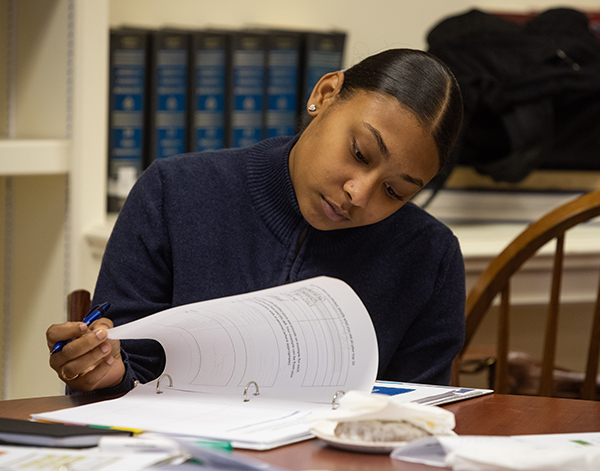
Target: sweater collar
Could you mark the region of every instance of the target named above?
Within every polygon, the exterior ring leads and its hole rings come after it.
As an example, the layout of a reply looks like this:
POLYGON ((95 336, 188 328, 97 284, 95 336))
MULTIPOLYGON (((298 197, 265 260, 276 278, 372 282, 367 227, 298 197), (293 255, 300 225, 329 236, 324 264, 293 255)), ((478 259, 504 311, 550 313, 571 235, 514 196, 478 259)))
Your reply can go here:
MULTIPOLYGON (((299 135, 292 137, 267 139, 250 148, 247 161, 248 189, 250 196, 260 216, 276 237, 284 244, 295 243, 300 233, 308 224, 302 215, 299 207, 289 172, 289 157, 292 148, 298 140, 299 135)), ((306 241, 310 243, 311 249, 317 252, 326 252, 344 247, 347 243, 351 243, 360 238, 366 228, 355 228, 330 231, 320 231, 309 226, 309 232, 306 241)))
POLYGON ((299 135, 291 138, 273 138, 262 141, 249 149, 249 156, 247 162, 248 188, 250 196, 258 212, 268 227, 280 241, 286 243, 307 225, 300 211, 289 172, 288 162, 291 149, 298 139, 299 135))

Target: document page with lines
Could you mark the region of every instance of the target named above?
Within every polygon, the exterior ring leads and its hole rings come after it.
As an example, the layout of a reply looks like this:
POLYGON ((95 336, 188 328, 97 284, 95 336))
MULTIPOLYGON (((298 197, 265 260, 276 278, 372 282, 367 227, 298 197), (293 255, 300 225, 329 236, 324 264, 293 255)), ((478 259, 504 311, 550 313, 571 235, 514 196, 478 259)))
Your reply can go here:
POLYGON ((151 338, 161 343, 166 353, 166 364, 163 376, 156 381, 139 386, 120 399, 35 416, 48 420, 134 428, 166 433, 226 439, 240 447, 262 449, 310 437, 304 418, 313 410, 331 407, 333 397, 338 391, 361 390, 370 392, 375 381, 378 363, 377 341, 370 317, 360 299, 348 285, 334 278, 319 277, 265 290, 176 307, 109 330, 109 337, 115 339, 151 338))

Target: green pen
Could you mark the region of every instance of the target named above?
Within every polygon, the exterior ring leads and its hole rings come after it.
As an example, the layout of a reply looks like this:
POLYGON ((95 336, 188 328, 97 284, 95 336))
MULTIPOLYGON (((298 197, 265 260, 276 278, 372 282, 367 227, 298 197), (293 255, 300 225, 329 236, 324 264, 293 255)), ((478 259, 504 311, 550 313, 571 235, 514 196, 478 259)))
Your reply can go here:
MULTIPOLYGON (((224 441, 208 441, 202 440, 194 442, 194 445, 197 446, 227 452, 232 452, 233 448, 230 442, 224 441)), ((203 466, 210 464, 205 462, 198 458, 191 458, 187 462, 203 466)))
POLYGON ((230 442, 226 441, 209 441, 201 440, 194 442, 194 445, 215 449, 227 451, 232 451, 233 448, 230 442))

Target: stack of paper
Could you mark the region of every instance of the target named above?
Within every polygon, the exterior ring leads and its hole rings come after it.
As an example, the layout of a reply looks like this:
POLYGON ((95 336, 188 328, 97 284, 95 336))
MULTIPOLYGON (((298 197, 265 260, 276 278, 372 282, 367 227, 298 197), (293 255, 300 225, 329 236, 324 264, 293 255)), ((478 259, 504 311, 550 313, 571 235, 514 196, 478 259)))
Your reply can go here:
POLYGON ((431 466, 450 467, 455 471, 562 471, 566 470, 593 471, 600 469, 600 433, 581 433, 577 434, 552 434, 503 437, 489 436, 456 436, 452 437, 442 436, 419 439, 402 448, 398 448, 391 453, 392 458, 410 462, 426 464, 431 466))

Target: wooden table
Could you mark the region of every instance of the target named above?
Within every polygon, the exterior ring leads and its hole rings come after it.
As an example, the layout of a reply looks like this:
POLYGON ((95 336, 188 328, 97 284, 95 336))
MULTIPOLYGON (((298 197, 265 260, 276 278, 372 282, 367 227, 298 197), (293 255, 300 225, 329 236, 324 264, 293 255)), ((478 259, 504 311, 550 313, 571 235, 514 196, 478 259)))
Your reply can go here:
MULTIPOLYGON (((600 402, 577 400, 493 394, 444 406, 456 415, 456 425, 455 431, 460 435, 510 435, 552 433, 598 432, 600 428, 600 402)), ((315 439, 263 452, 241 451, 245 454, 279 467, 292 470, 368 471, 407 470, 432 470, 437 468, 401 462, 390 458, 386 455, 373 455, 354 453, 337 450, 329 447, 319 440, 315 439)), ((96 396, 56 396, 38 398, 0 401, 0 417, 27 419, 30 414, 60 409, 97 401, 101 399, 96 396)))

